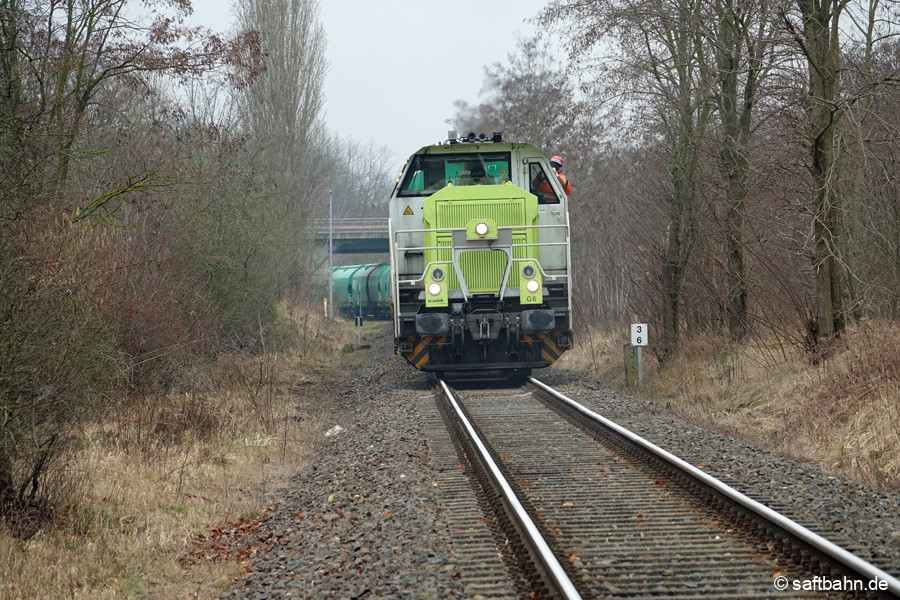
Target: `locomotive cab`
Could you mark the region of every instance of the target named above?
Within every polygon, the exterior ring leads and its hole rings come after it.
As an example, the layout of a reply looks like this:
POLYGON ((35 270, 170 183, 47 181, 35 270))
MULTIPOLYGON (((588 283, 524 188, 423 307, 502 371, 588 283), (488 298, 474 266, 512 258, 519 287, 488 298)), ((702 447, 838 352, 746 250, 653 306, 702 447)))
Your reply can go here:
POLYGON ((468 138, 422 148, 409 158, 390 200, 390 222, 393 314, 396 351, 419 370, 446 373, 469 373, 500 371, 523 373, 552 364, 572 343, 571 318, 571 263, 567 199, 543 152, 529 144, 503 143, 496 133, 493 140, 468 138))

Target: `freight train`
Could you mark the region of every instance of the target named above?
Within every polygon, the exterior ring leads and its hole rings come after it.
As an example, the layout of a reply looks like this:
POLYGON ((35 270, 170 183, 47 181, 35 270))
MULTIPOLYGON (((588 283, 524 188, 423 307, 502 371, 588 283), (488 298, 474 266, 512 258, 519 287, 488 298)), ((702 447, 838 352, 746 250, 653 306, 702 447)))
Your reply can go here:
POLYGON ((336 267, 332 271, 332 287, 333 301, 340 314, 348 318, 361 317, 379 320, 390 320, 390 264, 384 264, 370 264, 336 267))
POLYGON ((568 199, 545 154, 532 144, 503 142, 501 134, 457 137, 452 132, 448 141, 422 148, 411 156, 398 179, 390 199, 391 280, 395 351, 418 369, 449 377, 520 377, 529 374, 533 368, 548 367, 573 345, 572 320, 572 275, 568 199))

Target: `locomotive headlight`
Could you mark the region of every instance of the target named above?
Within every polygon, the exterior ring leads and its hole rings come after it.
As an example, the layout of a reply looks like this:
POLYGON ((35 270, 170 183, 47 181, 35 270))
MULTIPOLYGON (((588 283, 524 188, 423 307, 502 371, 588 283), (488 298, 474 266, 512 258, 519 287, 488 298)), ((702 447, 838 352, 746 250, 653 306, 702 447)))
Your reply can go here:
POLYGON ((445 268, 441 266, 434 266, 425 276, 425 295, 426 306, 431 308, 444 307, 448 307, 448 290, 443 281, 447 278, 447 273, 445 268))
POLYGON ((498 227, 495 221, 489 218, 477 218, 469 220, 466 224, 466 240, 475 240, 498 239, 498 227))
POLYGON ((543 296, 541 292, 542 286, 542 279, 539 267, 535 261, 529 260, 521 264, 520 272, 521 276, 520 281, 520 302, 523 304, 541 304, 543 301, 543 296))

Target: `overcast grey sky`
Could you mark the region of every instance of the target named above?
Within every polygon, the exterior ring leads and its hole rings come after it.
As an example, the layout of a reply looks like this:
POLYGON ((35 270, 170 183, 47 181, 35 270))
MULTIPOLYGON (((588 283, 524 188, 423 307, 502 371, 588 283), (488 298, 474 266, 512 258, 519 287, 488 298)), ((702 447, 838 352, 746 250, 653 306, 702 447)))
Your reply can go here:
MULTIPOLYGON (((537 28, 525 21, 538 13, 548 0, 456 0, 452 2, 437 2, 433 0, 321 0, 321 20, 327 34, 329 70, 325 84, 325 117, 330 129, 344 136, 350 135, 363 142, 373 140, 390 148, 399 162, 422 146, 445 139, 448 127, 445 121, 453 115, 453 100, 476 101, 482 86, 485 66, 504 61, 516 45, 516 34, 533 35, 537 28)), ((193 0, 196 22, 223 32, 231 27, 232 16, 222 0, 193 0)))

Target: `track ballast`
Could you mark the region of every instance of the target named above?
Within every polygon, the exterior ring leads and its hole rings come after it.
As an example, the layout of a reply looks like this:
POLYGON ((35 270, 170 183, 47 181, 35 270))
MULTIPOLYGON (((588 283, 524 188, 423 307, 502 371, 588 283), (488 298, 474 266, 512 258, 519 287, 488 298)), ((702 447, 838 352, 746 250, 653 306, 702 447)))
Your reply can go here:
MULTIPOLYGON (((851 582, 857 588, 875 585, 886 598, 900 596, 900 583, 889 575, 821 539, 804 528, 758 504, 622 428, 595 418, 599 415, 573 408, 573 402, 533 379, 525 390, 460 391, 459 403, 473 425, 458 425, 453 435, 462 440, 470 434, 465 429, 477 429, 492 459, 477 458, 475 448, 480 442, 460 441, 472 466, 495 461, 510 483, 482 483, 484 498, 499 497, 506 486, 515 490, 516 502, 524 505, 576 588, 575 596, 562 590, 546 566, 522 566, 535 557, 534 541, 508 542, 516 534, 523 540, 522 526, 510 528, 520 517, 500 514, 494 501, 483 508, 496 517, 499 542, 515 551, 503 555, 518 586, 530 581, 523 596, 572 597, 640 597, 657 594, 675 598, 725 597, 730 598, 804 597, 840 582, 851 582)), ((464 417, 454 416, 449 419, 460 423, 464 417)))

